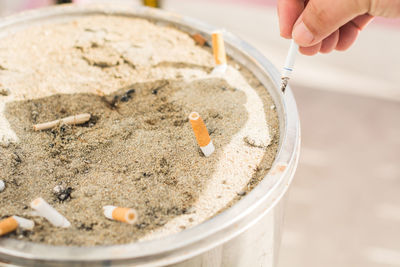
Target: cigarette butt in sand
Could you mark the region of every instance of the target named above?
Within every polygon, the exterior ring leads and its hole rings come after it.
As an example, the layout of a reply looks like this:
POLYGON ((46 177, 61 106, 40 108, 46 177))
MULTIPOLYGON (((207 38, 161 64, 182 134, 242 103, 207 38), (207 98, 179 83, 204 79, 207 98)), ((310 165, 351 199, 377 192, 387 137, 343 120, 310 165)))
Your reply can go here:
POLYGON ((143 0, 143 4, 146 6, 157 8, 161 7, 160 6, 160 0, 143 0))
POLYGON ((104 206, 103 208, 105 217, 109 219, 127 223, 129 224, 133 224, 136 222, 137 218, 137 214, 135 210, 131 208, 124 208, 112 206, 104 206))
POLYGON ((38 131, 50 129, 60 124, 71 125, 77 125, 85 123, 90 120, 91 116, 90 114, 78 114, 80 115, 76 115, 57 120, 41 124, 34 125, 33 127, 35 131, 38 131))
POLYGON ((18 227, 18 223, 13 217, 9 217, 1 221, 0 222, 0 236, 1 236, 16 230, 18 227))
POLYGON ((193 33, 192 37, 196 43, 200 46, 205 46, 207 43, 207 39, 202 35, 198 33, 194 34, 193 33))
POLYGON ((0 221, 0 236, 1 236, 16 230, 19 226, 20 228, 32 230, 34 226, 34 222, 30 220, 20 217, 16 216, 12 216, 0 221))
POLYGON ((65 228, 70 227, 70 223, 67 219, 51 206, 42 198, 39 197, 31 202, 31 207, 36 211, 39 216, 43 217, 49 221, 53 226, 65 228))
POLYGON ((5 184, 3 180, 0 180, 0 192, 4 191, 5 188, 5 184))
POLYGON ((214 152, 215 148, 209 135, 208 131, 204 122, 200 116, 197 112, 193 112, 189 115, 189 119, 199 146, 205 156, 207 157, 211 155, 214 152))
POLYGON ((213 69, 213 74, 224 74, 227 68, 227 58, 226 54, 224 41, 223 36, 221 31, 214 31, 212 34, 212 43, 213 51, 215 62, 217 66, 213 69))
POLYGON ((23 229, 31 230, 33 229, 35 224, 34 223, 32 220, 27 219, 17 216, 12 216, 17 222, 19 227, 23 229))

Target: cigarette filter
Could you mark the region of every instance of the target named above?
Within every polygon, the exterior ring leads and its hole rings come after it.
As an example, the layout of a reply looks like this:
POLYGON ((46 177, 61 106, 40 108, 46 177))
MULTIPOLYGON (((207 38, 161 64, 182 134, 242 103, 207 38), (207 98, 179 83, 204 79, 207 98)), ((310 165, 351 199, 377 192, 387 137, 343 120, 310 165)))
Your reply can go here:
POLYGON ((160 0, 143 0, 143 4, 146 6, 157 8, 160 8, 160 0))
POLYGON ((209 135, 208 131, 204 122, 200 116, 197 112, 193 112, 189 115, 189 119, 192 126, 193 130, 194 133, 199 146, 205 156, 207 157, 211 155, 214 152, 215 148, 209 135))
POLYGON ((203 46, 205 46, 207 42, 207 39, 205 37, 198 33, 194 34, 193 33, 192 37, 198 45, 203 46))
POLYGON ((221 74, 225 73, 227 66, 227 58, 225 48, 225 46, 222 33, 221 31, 214 31, 212 34, 212 40, 213 52, 216 65, 217 65, 213 71, 213 74, 221 74))
POLYGON ((134 224, 136 222, 137 218, 137 214, 135 210, 131 208, 124 208, 112 206, 104 206, 103 208, 105 217, 112 220, 123 222, 130 224, 134 224))
POLYGON ((67 219, 51 206, 42 198, 39 197, 31 202, 31 207, 37 212, 39 216, 43 217, 49 221, 53 226, 59 227, 66 228, 70 227, 70 223, 67 219))
POLYGON ((58 125, 60 124, 71 125, 77 125, 85 123, 90 120, 91 116, 90 114, 78 114, 80 115, 76 115, 68 117, 62 119, 49 122, 35 125, 33 127, 35 131, 45 130, 53 128, 58 125))
POLYGON ((32 230, 34 226, 34 222, 30 220, 20 217, 16 216, 12 216, 0 221, 0 236, 1 236, 16 230, 19 226, 20 227, 24 229, 32 230))
POLYGON ((18 227, 18 223, 13 217, 9 217, 1 221, 0 222, 0 236, 1 236, 16 230, 18 227))

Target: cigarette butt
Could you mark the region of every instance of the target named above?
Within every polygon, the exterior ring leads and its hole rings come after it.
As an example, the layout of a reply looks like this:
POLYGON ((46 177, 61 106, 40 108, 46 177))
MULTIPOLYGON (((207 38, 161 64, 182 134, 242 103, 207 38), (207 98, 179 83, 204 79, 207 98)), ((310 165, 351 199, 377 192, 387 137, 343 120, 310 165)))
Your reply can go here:
POLYGON ((16 230, 18 227, 18 223, 13 217, 9 217, 5 219, 0 221, 0 236, 1 236, 16 230))
POLYGON ((207 39, 205 37, 198 33, 194 34, 193 33, 192 37, 198 45, 203 46, 205 46, 207 42, 207 39))
POLYGON ((12 216, 0 221, 0 236, 1 236, 16 230, 18 227, 29 230, 32 230, 34 226, 34 222, 31 220, 26 219, 18 216, 12 216))
POLYGON ((214 31, 212 34, 212 42, 213 50, 215 61, 217 66, 222 65, 226 65, 227 63, 227 59, 226 55, 225 46, 223 38, 222 33, 221 31, 214 31))
POLYGON ((143 4, 146 6, 157 8, 161 7, 160 6, 160 0, 143 0, 143 4))
POLYGON ((90 120, 91 116, 90 114, 78 114, 80 115, 76 115, 57 120, 45 123, 34 125, 33 127, 35 131, 45 130, 53 128, 58 125, 60 124, 71 125, 77 125, 85 123, 90 120))
POLYGON ((5 188, 5 184, 3 180, 0 180, 0 192, 4 191, 5 188))
POLYGON ((44 217, 46 219, 54 226, 59 227, 65 228, 70 227, 70 223, 67 219, 51 206, 42 198, 38 197, 40 198, 37 198, 31 202, 31 207, 37 212, 38 216, 44 217))
POLYGON ((203 153, 206 157, 210 156, 214 151, 215 149, 211 139, 209 135, 208 131, 204 122, 200 116, 198 112, 193 112, 189 115, 189 119, 192 126, 193 130, 194 133, 199 146, 203 153))
POLYGON ((134 224, 136 221, 138 216, 135 210, 131 208, 124 208, 112 206, 104 206, 103 208, 105 217, 112 220, 123 222, 130 224, 134 224))
POLYGON ((34 223, 32 220, 27 219, 17 216, 12 216, 17 222, 19 227, 23 229, 31 230, 33 229, 35 224, 34 223))

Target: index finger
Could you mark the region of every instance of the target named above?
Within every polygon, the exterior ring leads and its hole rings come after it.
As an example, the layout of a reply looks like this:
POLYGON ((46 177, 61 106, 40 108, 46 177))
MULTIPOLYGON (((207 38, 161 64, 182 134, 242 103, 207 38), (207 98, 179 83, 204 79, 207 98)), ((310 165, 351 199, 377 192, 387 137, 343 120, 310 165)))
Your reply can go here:
POLYGON ((304 9, 305 5, 305 0, 278 0, 278 12, 280 28, 280 35, 285 38, 290 39, 292 38, 292 35, 293 27, 299 16, 300 16, 304 9))

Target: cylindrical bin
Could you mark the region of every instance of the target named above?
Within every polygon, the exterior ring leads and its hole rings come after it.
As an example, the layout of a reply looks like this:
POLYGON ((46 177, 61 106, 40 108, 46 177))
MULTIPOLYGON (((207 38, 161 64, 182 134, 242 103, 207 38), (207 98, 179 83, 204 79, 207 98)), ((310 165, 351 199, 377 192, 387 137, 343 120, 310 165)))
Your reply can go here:
MULTIPOLYGON (((9 263, 26 266, 141 266, 167 266, 192 267, 201 266, 224 267, 262 266, 271 267, 276 265, 279 252, 286 193, 291 183, 298 161, 300 142, 300 125, 295 100, 289 87, 284 95, 279 89, 280 76, 275 67, 256 50, 230 33, 224 34, 227 53, 234 59, 247 67, 269 91, 274 100, 279 115, 280 125, 280 142, 277 157, 269 173, 254 189, 235 205, 204 223, 176 234, 160 239, 143 242, 111 246, 77 247, 51 246, 4 238, 0 238, 0 263, 9 263)), ((215 28, 189 18, 160 10, 143 7, 111 6, 107 5, 75 6, 70 5, 54 7, 23 13, 0 20, 0 38, 35 24, 53 23, 72 20, 81 17, 102 14, 117 16, 148 18, 160 24, 171 24, 189 33, 200 33, 209 39, 215 28)))

